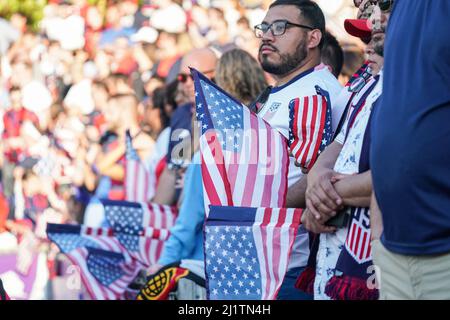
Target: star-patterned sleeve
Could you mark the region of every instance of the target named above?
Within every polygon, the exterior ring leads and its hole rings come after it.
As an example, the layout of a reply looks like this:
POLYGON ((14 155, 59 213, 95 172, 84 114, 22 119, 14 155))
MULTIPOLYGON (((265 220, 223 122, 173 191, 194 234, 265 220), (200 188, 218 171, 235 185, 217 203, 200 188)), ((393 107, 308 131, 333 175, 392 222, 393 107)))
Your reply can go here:
POLYGON ((336 136, 335 141, 342 145, 344 144, 349 120, 348 117, 347 118, 344 123, 338 135, 336 136))

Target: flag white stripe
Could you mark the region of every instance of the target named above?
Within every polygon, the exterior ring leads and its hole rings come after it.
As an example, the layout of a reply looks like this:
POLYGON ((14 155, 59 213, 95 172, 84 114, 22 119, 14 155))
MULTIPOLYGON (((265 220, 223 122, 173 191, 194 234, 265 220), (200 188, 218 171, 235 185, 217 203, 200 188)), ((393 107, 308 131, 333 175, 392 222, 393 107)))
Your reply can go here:
MULTIPOLYGON (((268 146, 268 134, 271 134, 266 130, 265 123, 260 119, 258 119, 257 125, 259 152, 257 161, 263 165, 257 165, 259 166, 253 170, 257 170, 256 175, 255 185, 253 193, 252 202, 252 206, 260 206, 262 202, 263 197, 267 195, 264 194, 264 188, 266 184, 267 174, 268 174, 266 165, 268 160, 268 148, 271 146, 268 146)), ((276 191, 272 189, 272 192, 276 191)))
MULTIPOLYGON (((200 139, 200 143, 202 147, 203 156, 205 163, 206 168, 215 187, 215 191, 219 198, 222 205, 227 205, 227 200, 225 188, 220 175, 217 165, 209 147, 205 137, 202 135, 200 139)), ((208 196, 208 192, 206 192, 205 195, 208 196)), ((211 199, 209 199, 209 203, 211 203, 211 199)))
POLYGON ((279 211, 273 209, 271 213, 271 218, 269 223, 266 228, 267 232, 267 238, 265 242, 272 245, 266 246, 267 250, 267 255, 266 259, 268 260, 269 270, 269 276, 270 280, 269 287, 269 295, 265 299, 270 299, 274 297, 275 289, 275 285, 274 262, 273 256, 274 254, 273 246, 274 242, 274 237, 273 239, 275 227, 278 221, 279 211))
MULTIPOLYGON (((147 250, 147 245, 150 249, 149 243, 149 239, 145 237, 140 237, 139 240, 143 257, 145 264, 149 265, 151 260, 151 255, 150 250, 147 250)), ((143 211, 143 227, 146 226, 150 226, 150 210, 149 205, 144 204, 146 203, 141 203, 141 207, 143 211)))
POLYGON ((254 236, 255 245, 257 250, 258 262, 259 263, 261 278, 260 276, 261 284, 261 300, 265 300, 265 289, 267 285, 267 279, 266 275, 267 275, 266 265, 264 252, 260 251, 267 245, 263 242, 261 230, 261 225, 263 221, 264 215, 264 208, 257 208, 256 211, 255 222, 252 227, 252 231, 254 236))
POLYGON ((86 249, 81 249, 79 250, 75 250, 68 254, 72 257, 77 266, 81 268, 82 272, 82 279, 85 279, 85 285, 92 290, 90 293, 94 297, 90 297, 97 300, 102 300, 106 299, 101 289, 97 284, 97 281, 87 269, 87 264, 86 257, 81 254, 80 250, 88 250, 86 249))
MULTIPOLYGON (((310 124, 311 124, 315 106, 314 102, 312 98, 310 98, 309 101, 308 110, 306 120, 306 139, 303 150, 301 150, 300 157, 299 155, 298 159, 302 159, 306 152, 307 147, 311 139, 312 131, 311 133, 311 128, 310 124)), ((301 120, 304 121, 304 119, 301 120)))
POLYGON ((318 141, 319 133, 320 135, 321 119, 323 114, 322 110, 323 106, 323 101, 322 97, 319 96, 316 111, 317 115, 316 117, 316 121, 314 125, 314 132, 311 141, 309 151, 307 157, 307 165, 309 165, 314 155, 315 150, 318 143, 321 144, 321 141, 318 141))
POLYGON ((290 238, 291 238, 291 227, 293 219, 294 213, 294 209, 286 209, 286 218, 283 224, 280 228, 280 256, 278 268, 277 270, 279 283, 276 289, 275 287, 276 292, 280 288, 287 270, 288 265, 290 248, 289 244, 292 242, 290 238))

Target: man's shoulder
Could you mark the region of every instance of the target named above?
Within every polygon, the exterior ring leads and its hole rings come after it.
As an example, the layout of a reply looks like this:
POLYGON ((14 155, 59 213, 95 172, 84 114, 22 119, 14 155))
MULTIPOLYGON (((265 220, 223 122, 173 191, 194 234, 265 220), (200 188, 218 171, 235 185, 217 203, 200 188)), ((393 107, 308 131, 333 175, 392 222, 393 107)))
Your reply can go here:
POLYGON ((335 95, 339 94, 343 87, 330 71, 327 69, 319 69, 313 71, 306 75, 301 77, 295 78, 290 82, 284 86, 276 88, 272 91, 272 95, 280 95, 292 98, 314 95, 316 94, 316 86, 320 86, 324 90, 328 91, 331 95, 335 95))
POLYGON ((335 95, 339 95, 343 88, 343 87, 339 82, 335 76, 327 69, 321 69, 316 71, 311 74, 311 79, 308 80, 314 85, 314 88, 316 85, 320 86, 323 90, 327 91, 331 96, 335 95))

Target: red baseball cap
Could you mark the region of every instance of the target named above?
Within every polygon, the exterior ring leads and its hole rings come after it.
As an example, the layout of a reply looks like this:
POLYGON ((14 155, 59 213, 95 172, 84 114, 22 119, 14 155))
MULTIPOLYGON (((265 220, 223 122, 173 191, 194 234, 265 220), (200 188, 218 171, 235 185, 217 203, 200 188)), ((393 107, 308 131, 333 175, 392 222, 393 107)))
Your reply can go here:
POLYGON ((345 30, 351 35, 362 39, 363 40, 367 40, 371 38, 371 31, 372 31, 369 26, 368 23, 367 19, 346 19, 344 23, 345 30))

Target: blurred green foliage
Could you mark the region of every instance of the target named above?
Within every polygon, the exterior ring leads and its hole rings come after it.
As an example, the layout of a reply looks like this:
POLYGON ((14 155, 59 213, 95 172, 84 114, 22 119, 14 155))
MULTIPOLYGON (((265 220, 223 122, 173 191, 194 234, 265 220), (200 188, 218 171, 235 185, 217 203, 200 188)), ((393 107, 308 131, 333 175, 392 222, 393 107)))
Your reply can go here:
POLYGON ((29 27, 33 30, 37 30, 39 22, 43 16, 43 10, 48 0, 0 0, 0 16, 4 18, 8 19, 15 13, 20 13, 27 17, 27 23, 29 27))

